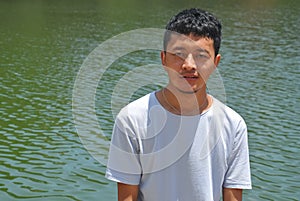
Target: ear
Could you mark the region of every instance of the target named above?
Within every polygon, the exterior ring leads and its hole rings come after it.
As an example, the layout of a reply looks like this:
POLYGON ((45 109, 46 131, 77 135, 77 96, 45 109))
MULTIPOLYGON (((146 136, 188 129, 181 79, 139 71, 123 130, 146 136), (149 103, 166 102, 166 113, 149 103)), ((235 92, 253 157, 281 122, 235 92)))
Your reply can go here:
POLYGON ((215 67, 217 67, 221 59, 221 54, 217 54, 214 60, 215 67))
POLYGON ((160 55, 161 57, 161 62, 163 66, 166 66, 166 52, 165 51, 161 51, 160 55))

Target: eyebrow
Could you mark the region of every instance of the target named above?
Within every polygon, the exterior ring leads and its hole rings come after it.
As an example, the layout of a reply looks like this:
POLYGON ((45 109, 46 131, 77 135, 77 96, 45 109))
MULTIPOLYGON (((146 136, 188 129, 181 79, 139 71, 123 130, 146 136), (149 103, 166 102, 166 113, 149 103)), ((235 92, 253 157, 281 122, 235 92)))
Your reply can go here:
MULTIPOLYGON (((174 46, 176 47, 172 48, 168 51, 166 52, 171 52, 175 51, 182 50, 186 51, 186 48, 179 46, 174 46)), ((209 51, 205 49, 198 47, 200 48, 198 48, 194 51, 203 53, 204 52, 208 54, 209 55, 210 55, 209 51)))
POLYGON ((178 46, 174 46, 176 47, 170 49, 170 51, 182 50, 186 50, 186 48, 178 46))
POLYGON ((210 55, 209 51, 205 49, 201 48, 197 48, 196 51, 199 52, 204 52, 210 55))

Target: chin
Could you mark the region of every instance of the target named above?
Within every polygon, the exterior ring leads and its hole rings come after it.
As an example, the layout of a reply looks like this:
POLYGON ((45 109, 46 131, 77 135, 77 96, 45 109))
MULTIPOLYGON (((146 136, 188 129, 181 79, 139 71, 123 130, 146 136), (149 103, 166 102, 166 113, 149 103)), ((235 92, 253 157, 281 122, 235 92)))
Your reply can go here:
POLYGON ((198 87, 199 88, 191 88, 193 87, 186 89, 188 88, 177 88, 178 91, 185 94, 192 94, 196 93, 200 90, 202 89, 198 87))

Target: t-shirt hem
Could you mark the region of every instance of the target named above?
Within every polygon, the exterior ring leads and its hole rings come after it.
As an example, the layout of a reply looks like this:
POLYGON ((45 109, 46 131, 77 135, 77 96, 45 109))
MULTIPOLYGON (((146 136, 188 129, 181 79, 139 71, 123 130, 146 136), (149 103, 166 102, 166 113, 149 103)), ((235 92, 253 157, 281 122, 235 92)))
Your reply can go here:
POLYGON ((226 185, 223 185, 223 188, 229 188, 244 189, 252 189, 252 185, 250 184, 243 185, 239 184, 230 184, 226 185))
POLYGON ((113 175, 108 172, 107 171, 105 177, 109 180, 114 182, 127 184, 130 185, 139 185, 139 182, 130 181, 124 178, 120 177, 113 176, 113 175))

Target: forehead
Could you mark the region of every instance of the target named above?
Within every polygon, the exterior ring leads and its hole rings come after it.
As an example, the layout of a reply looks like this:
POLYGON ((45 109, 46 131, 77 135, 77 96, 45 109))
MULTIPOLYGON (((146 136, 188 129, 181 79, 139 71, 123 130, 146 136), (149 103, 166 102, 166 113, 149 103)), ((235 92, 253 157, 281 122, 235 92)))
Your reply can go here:
POLYGON ((211 38, 200 36, 196 36, 192 34, 188 35, 178 34, 171 34, 170 40, 169 41, 167 45, 167 52, 168 50, 170 51, 177 48, 180 48, 188 50, 192 50, 200 48, 200 49, 204 49, 210 52, 210 51, 214 51, 213 41, 211 38))

